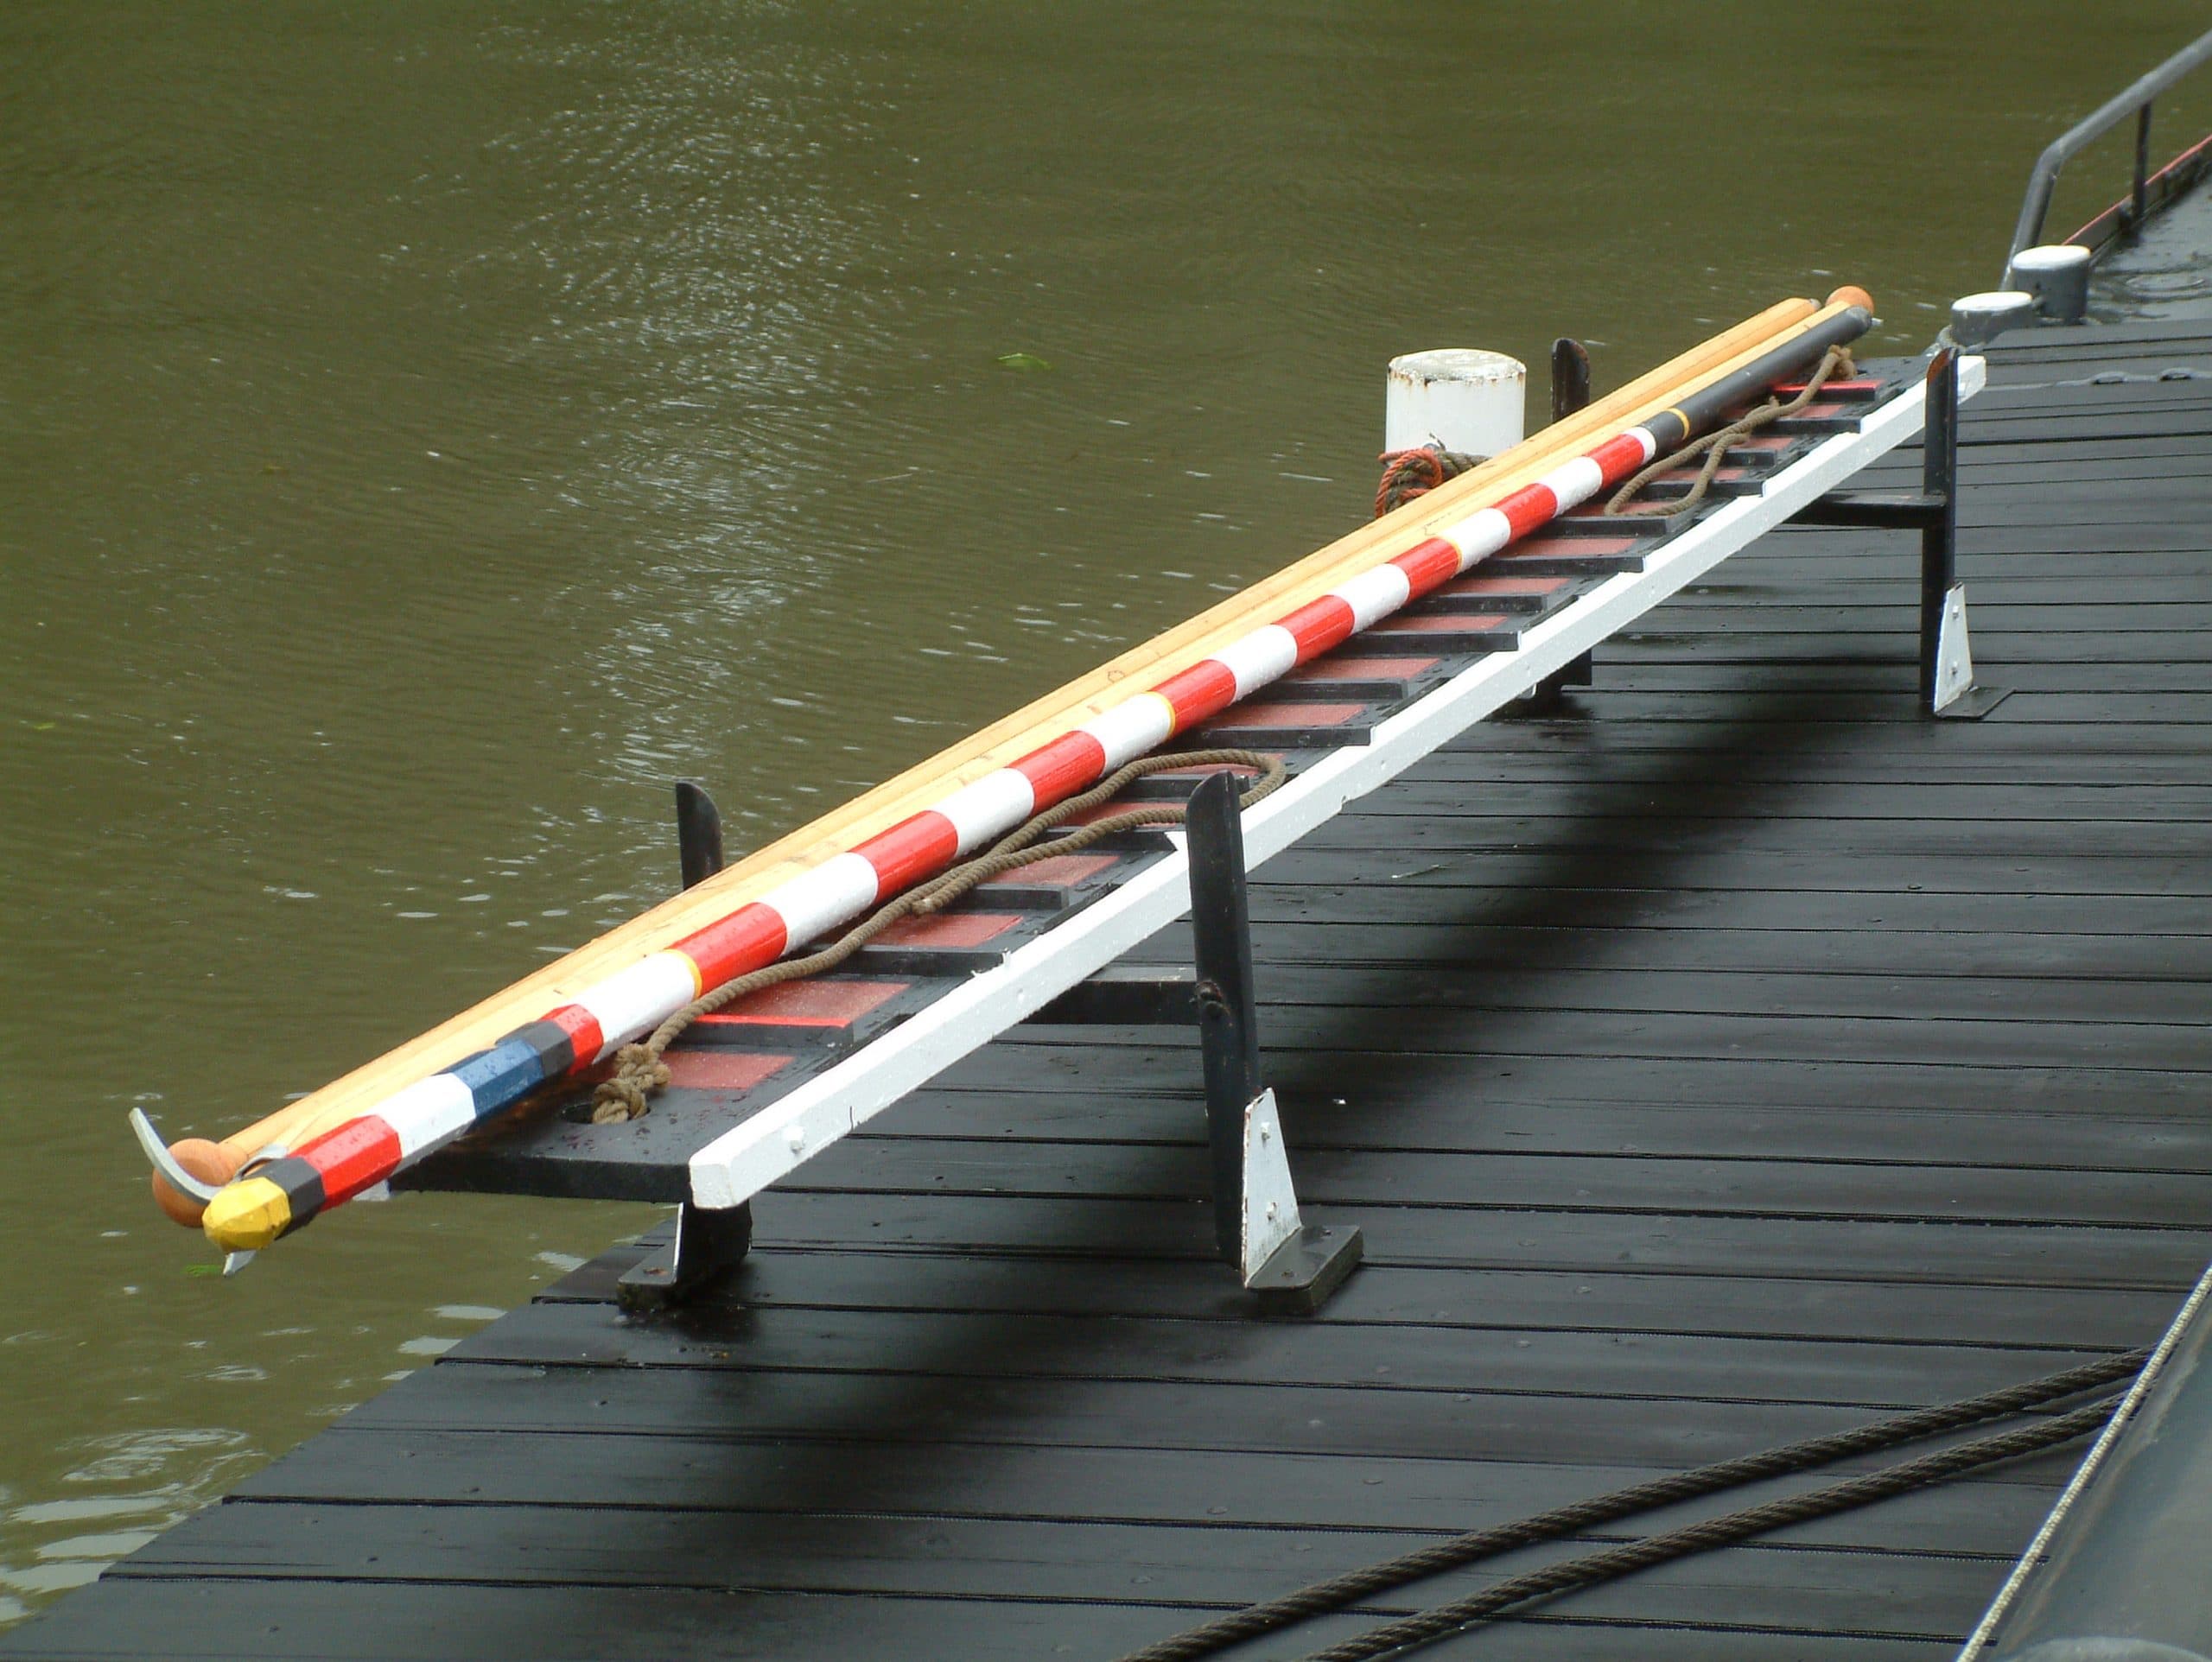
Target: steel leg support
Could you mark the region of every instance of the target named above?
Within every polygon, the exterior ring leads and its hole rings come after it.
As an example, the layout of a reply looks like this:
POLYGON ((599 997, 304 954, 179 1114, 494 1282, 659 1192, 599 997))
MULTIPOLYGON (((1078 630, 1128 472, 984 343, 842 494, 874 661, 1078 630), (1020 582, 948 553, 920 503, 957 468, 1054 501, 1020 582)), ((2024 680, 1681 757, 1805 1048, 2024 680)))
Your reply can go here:
MULTIPOLYGON (((749 1249, 752 1222, 749 1203, 721 1210, 703 1209, 687 1202, 679 1206, 673 1238, 618 1278, 618 1306, 632 1315, 664 1311, 701 1292, 741 1261, 749 1249)), ((682 885, 687 890, 721 870, 725 859, 721 825, 717 807, 705 790, 690 781, 679 781, 674 790, 682 885)))
POLYGON ((632 1315, 663 1312, 697 1295, 741 1263, 749 1249, 752 1223, 749 1202, 725 1209, 704 1209, 687 1202, 679 1206, 673 1238, 619 1278, 616 1292, 619 1307, 632 1315))
POLYGON ((1923 435, 1923 498, 1930 509, 1922 526, 1922 572, 1919 697, 1923 714, 1943 720, 1979 719, 2006 696, 2004 691, 1975 685, 1967 619, 1965 587, 1957 576, 1958 401, 1956 352, 1947 347, 1936 354, 1927 377, 1927 411, 1923 435))
POLYGON ((1304 1315, 1314 1312, 1357 1266, 1363 1249, 1359 1229, 1304 1225, 1298 1211, 1274 1094, 1262 1085, 1243 854, 1236 779, 1224 772, 1204 780, 1192 798, 1186 823, 1197 975, 1196 998, 1205 1079, 1217 1250, 1236 1271, 1265 1315, 1304 1315))

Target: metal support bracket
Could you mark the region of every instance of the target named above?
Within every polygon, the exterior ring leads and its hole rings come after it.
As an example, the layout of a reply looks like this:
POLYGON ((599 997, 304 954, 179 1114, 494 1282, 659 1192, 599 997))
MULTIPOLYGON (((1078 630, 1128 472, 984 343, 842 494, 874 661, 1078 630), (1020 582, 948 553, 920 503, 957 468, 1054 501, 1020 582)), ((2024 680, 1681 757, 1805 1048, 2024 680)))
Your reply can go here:
POLYGON ((672 1239, 623 1274, 616 1285, 617 1304, 626 1313, 637 1315, 661 1313, 693 1297, 720 1279, 743 1260, 749 1248, 752 1227, 750 1203, 724 1209, 707 1209, 687 1202, 679 1207, 672 1239))
POLYGON ((1948 346, 1936 354, 1927 372, 1923 484, 1920 492, 1832 491, 1795 516, 1798 523, 1840 527, 1918 530, 1922 539, 1919 699, 1923 715, 1943 720, 1976 720, 1990 712, 2007 695, 2007 690, 1976 685, 1968 643, 1965 590, 1957 575, 1958 387, 1956 352, 1948 346))
POLYGON ((1207 1108, 1217 1247, 1255 1297, 1263 1315, 1307 1315, 1316 1311, 1358 1264, 1363 1246, 1358 1228, 1306 1226, 1299 1213, 1274 1094, 1261 1083, 1243 847, 1236 779, 1224 772, 1204 779, 1191 798, 1186 826, 1197 982, 1195 989, 1207 1108))
MULTIPOLYGON (((721 1278, 743 1259, 749 1249, 752 1228, 750 1203, 723 1209, 708 1209, 688 1202, 679 1205, 671 1240, 623 1274, 617 1282, 618 1307, 632 1315, 660 1313, 687 1301, 721 1278)), ((682 886, 687 890, 716 873, 726 863, 721 824, 717 807, 705 790, 691 781, 680 781, 674 786, 682 886)))

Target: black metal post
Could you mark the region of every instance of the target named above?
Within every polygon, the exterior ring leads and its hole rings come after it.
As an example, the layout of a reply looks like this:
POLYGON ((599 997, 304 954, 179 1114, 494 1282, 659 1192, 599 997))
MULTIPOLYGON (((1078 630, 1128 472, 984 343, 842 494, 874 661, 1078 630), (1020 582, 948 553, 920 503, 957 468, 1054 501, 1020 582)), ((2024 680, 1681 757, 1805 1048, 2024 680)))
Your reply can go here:
POLYGON ((1581 410, 1590 402, 1591 369, 1587 351, 1580 341, 1569 337, 1556 338, 1551 350, 1551 418, 1554 424, 1581 410))
MULTIPOLYGON (((749 1202, 731 1208, 707 1209, 684 1201, 678 1208, 672 1239, 619 1278, 615 1294, 620 1309, 635 1315, 659 1313, 690 1298, 742 1261, 749 1250, 752 1223, 749 1202)), ((691 781, 678 781, 674 788, 682 887, 690 889, 721 870, 726 861, 719 810, 706 790, 691 781)))
POLYGON ((2147 185, 2150 168, 2150 137, 2153 105, 2147 98, 2138 112, 2134 160, 2131 191, 2131 229, 2139 231, 2148 219, 2147 185))
POLYGON ((716 806, 704 789, 691 781, 678 781, 675 786, 676 809, 682 886, 687 890, 722 869, 725 860, 721 823, 716 806))
POLYGON ((1919 691, 1922 709, 1926 714, 1936 712, 1944 610, 1951 591, 1957 585, 1957 354, 1946 347, 1936 353, 1928 372, 1923 442, 1923 495, 1931 510, 1922 528, 1919 691))
POLYGON ((1197 983, 1196 994, 1207 1108, 1217 1248, 1231 1265, 1240 1263, 1244 1111, 1262 1091, 1260 1060, 1237 779, 1221 771, 1202 780, 1190 799, 1186 823, 1197 983))
POLYGON ((752 1225, 749 1202, 730 1208, 708 1209, 686 1202, 679 1206, 672 1240, 645 1258, 617 1280, 617 1304, 631 1315, 662 1312, 690 1298, 734 1269, 748 1253, 752 1225))
MULTIPOLYGON (((1586 347, 1573 337, 1560 337, 1554 339, 1551 351, 1551 420, 1554 424, 1582 410, 1590 402, 1592 385, 1591 365, 1586 347)), ((1592 655, 1586 650, 1529 690, 1529 700, 1540 707, 1555 704, 1565 688, 1589 686, 1593 682, 1592 655)))

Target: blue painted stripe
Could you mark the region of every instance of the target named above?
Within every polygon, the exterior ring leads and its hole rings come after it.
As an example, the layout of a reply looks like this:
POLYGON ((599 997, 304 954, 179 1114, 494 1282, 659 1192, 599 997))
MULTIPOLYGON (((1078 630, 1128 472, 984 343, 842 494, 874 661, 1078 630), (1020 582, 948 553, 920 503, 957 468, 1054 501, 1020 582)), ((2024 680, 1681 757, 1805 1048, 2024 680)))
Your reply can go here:
POLYGON ((517 1037, 511 1037, 486 1050, 469 1056, 446 1070, 460 1080, 470 1091, 476 1119, 480 1121, 510 1107, 548 1080, 544 1057, 535 1046, 517 1037))

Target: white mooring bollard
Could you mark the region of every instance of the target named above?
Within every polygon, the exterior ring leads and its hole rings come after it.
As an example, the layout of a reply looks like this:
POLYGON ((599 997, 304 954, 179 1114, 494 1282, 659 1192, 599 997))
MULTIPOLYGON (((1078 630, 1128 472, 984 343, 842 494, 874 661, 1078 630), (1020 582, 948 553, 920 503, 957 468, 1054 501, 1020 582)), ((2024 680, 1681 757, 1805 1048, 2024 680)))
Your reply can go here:
POLYGON ((1435 443, 1452 451, 1493 457, 1521 441, 1524 434, 1527 369, 1521 362, 1503 354, 1478 349, 1451 348, 1405 354, 1390 361, 1387 383, 1385 449, 1402 450, 1435 443))

